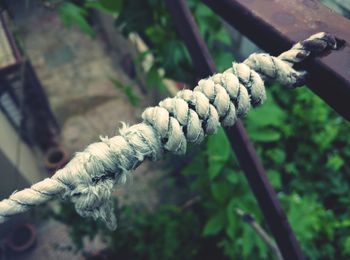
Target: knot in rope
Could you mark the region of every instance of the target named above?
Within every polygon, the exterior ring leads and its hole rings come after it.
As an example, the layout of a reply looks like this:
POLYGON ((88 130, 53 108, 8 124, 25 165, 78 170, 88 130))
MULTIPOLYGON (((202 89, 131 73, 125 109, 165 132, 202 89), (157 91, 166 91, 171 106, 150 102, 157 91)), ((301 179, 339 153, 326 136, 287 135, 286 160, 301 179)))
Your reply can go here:
POLYGON ((120 135, 111 138, 101 137, 101 142, 91 144, 82 152, 77 153, 71 161, 51 178, 46 179, 25 190, 13 194, 7 199, 0 202, 0 222, 4 221, 13 215, 23 212, 56 196, 60 195, 71 200, 75 205, 76 211, 82 216, 102 219, 112 231, 116 226, 116 219, 113 213, 112 193, 114 185, 118 182, 125 182, 125 177, 127 173, 133 170, 146 159, 159 160, 166 151, 176 154, 182 154, 186 152, 187 142, 198 144, 202 142, 205 136, 215 133, 220 126, 232 126, 238 117, 244 117, 250 109, 263 103, 266 98, 264 80, 274 80, 288 87, 295 87, 303 83, 305 79, 305 72, 294 70, 293 65, 303 60, 311 54, 321 52, 328 48, 336 48, 336 41, 334 37, 325 33, 318 33, 305 40, 296 44, 289 50, 276 57, 265 54, 253 54, 242 63, 233 63, 232 67, 223 72, 199 81, 193 91, 184 89, 178 92, 175 97, 166 99, 160 102, 158 106, 147 108, 142 115, 143 122, 129 127, 124 124, 120 130, 120 135))

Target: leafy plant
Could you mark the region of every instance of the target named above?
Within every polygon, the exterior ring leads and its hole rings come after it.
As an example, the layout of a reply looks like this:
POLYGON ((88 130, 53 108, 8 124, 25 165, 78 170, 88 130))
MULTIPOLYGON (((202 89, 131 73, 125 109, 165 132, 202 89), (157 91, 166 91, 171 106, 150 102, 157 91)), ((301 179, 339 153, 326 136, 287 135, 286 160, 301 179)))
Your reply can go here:
MULTIPOLYGON (((337 115, 319 98, 305 87, 293 91, 283 90, 281 86, 274 84, 268 88, 268 100, 264 105, 250 112, 244 123, 267 170, 269 179, 276 190, 306 256, 310 259, 347 259, 350 255, 350 212, 349 208, 350 158, 350 126, 346 121, 337 115)), ((176 174, 171 176, 175 183, 182 183, 171 188, 171 193, 198 196, 202 199, 192 207, 185 210, 169 201, 164 200, 164 205, 152 212, 146 212, 136 207, 120 210, 120 226, 116 233, 109 233, 99 226, 80 227, 73 224, 72 229, 77 245, 84 234, 95 234, 97 229, 102 232, 112 248, 121 256, 137 259, 199 259, 204 256, 223 259, 227 257, 233 259, 271 259, 272 255, 262 240, 255 234, 253 230, 241 221, 235 212, 236 208, 251 213, 262 226, 267 229, 265 222, 224 133, 221 129, 217 134, 209 137, 207 141, 191 154, 190 163, 185 163, 180 175, 176 174)), ((196 78, 189 54, 173 26, 170 16, 161 0, 129 1, 104 0, 99 2, 87 2, 84 8, 96 8, 117 14, 116 27, 125 34, 138 33, 149 47, 149 52, 140 54, 140 63, 147 54, 152 54, 155 58, 151 68, 145 73, 148 85, 162 87, 162 78, 169 78, 179 81, 193 84, 196 78)), ((233 41, 219 18, 197 0, 190 0, 188 3, 220 71, 229 67, 233 59, 232 55, 226 51, 233 41)), ((81 19, 86 17, 86 13, 68 5, 68 14, 63 17, 78 16, 69 20, 84 24, 81 19)), ((124 91, 131 103, 135 102, 130 86, 120 85, 117 81, 116 86, 124 91)), ((62 209, 62 221, 74 219, 62 209)))
POLYGON ((58 11, 61 19, 65 25, 70 27, 71 26, 75 25, 79 27, 82 31, 91 36, 93 36, 96 34, 86 19, 88 14, 87 10, 71 2, 63 2, 59 7, 58 11))
POLYGON ((115 1, 107 0, 100 0, 98 1, 86 1, 84 5, 85 8, 89 8, 98 10, 113 14, 117 14, 121 9, 122 7, 123 1, 119 0, 113 0, 115 1))
POLYGON ((124 84, 120 81, 116 79, 112 78, 110 78, 111 81, 115 87, 115 88, 119 89, 125 94, 129 101, 133 106, 138 106, 140 101, 139 97, 136 95, 131 84, 124 84))

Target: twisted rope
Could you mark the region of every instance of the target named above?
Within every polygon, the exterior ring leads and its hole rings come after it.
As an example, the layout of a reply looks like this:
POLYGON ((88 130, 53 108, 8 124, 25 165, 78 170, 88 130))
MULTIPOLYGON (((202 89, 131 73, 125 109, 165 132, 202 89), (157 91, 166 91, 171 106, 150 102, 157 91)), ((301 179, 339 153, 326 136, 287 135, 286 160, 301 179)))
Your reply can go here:
POLYGON ((0 201, 0 222, 4 222, 12 216, 26 211, 55 197, 70 198, 75 205, 76 211, 83 217, 101 218, 111 230, 116 229, 116 218, 113 213, 111 194, 115 183, 120 181, 124 183, 126 174, 134 169, 146 159, 157 160, 166 152, 177 154, 185 154, 187 142, 198 144, 202 142, 206 135, 214 134, 219 126, 232 126, 235 122, 237 117, 244 117, 252 107, 262 104, 266 98, 264 80, 274 80, 288 87, 295 87, 304 83, 306 72, 293 69, 294 64, 302 61, 311 54, 319 53, 329 48, 336 48, 336 41, 334 37, 325 33, 318 33, 303 41, 296 44, 289 50, 276 57, 265 54, 253 54, 242 63, 234 63, 232 67, 221 73, 216 74, 206 79, 200 80, 194 90, 180 90, 174 98, 167 98, 160 102, 158 106, 147 108, 142 115, 143 122, 129 127, 124 124, 120 131, 120 135, 110 138, 101 136, 101 142, 91 144, 82 152, 78 152, 70 162, 63 168, 57 171, 53 176, 35 184, 29 188, 13 193, 9 198, 0 201))

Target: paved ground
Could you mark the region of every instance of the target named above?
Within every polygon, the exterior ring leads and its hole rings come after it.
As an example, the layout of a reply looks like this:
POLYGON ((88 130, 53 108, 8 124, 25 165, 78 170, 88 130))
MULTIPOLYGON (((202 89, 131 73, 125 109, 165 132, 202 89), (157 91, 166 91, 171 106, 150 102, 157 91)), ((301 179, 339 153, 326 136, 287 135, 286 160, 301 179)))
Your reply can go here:
MULTIPOLYGON (((90 143, 98 140, 99 135, 106 135, 111 136, 115 134, 120 121, 132 123, 139 121, 140 112, 142 108, 133 107, 122 92, 114 87, 110 80, 111 76, 122 82, 131 82, 111 57, 113 56, 100 36, 93 39, 74 28, 68 29, 63 26, 56 12, 37 7, 33 8, 29 5, 25 8, 19 8, 16 14, 16 22, 19 35, 27 54, 32 62, 39 78, 42 83, 47 94, 52 108, 62 128, 62 142, 71 154, 84 148, 90 143)), ((35 249, 27 254, 10 259, 80 259, 82 256, 72 254, 66 247, 71 244, 65 225, 50 220, 39 225, 38 243, 35 249)), ((157 204, 158 196, 152 187, 162 175, 157 166, 145 162, 133 175, 133 180, 124 187, 119 187, 115 193, 126 203, 141 203, 151 208, 157 204)), ((101 243, 96 242, 88 244, 88 250, 94 251, 102 247, 101 243)), ((142 97, 142 107, 150 103, 150 97, 142 97)), ((44 172, 42 177, 46 177, 44 172)))
MULTIPOLYGON (((41 260, 42 259, 49 260, 53 259, 56 260, 84 259, 83 254, 81 253, 76 253, 73 248, 71 240, 69 236, 69 232, 66 226, 61 224, 61 223, 52 220, 44 222, 38 226, 38 232, 36 245, 31 249, 24 253, 20 254, 8 253, 5 259, 14 260, 26 260, 30 259, 37 260, 35 259, 41 260)), ((86 240, 86 245, 85 252, 89 254, 96 252, 100 249, 103 248, 103 244, 97 238, 93 241, 86 240)))

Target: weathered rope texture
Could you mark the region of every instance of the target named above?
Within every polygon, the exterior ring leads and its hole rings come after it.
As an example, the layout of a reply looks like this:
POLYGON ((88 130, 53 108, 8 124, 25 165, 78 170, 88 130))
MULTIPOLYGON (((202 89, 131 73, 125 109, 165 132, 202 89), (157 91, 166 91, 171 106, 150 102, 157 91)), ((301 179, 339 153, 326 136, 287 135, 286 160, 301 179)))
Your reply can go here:
POLYGON ((309 38, 296 44, 289 50, 276 57, 265 54, 253 54, 242 63, 235 63, 227 70, 200 81, 193 91, 189 90, 180 90, 174 98, 168 98, 160 102, 158 106, 147 108, 142 115, 143 122, 129 127, 124 124, 118 136, 101 138, 101 142, 91 144, 82 152, 77 153, 74 157, 64 168, 57 171, 53 176, 33 185, 29 188, 13 193, 9 198, 0 201, 0 222, 4 222, 12 216, 18 214, 58 196, 65 198, 70 198, 79 214, 84 217, 90 216, 96 219, 101 218, 111 230, 116 228, 116 219, 113 213, 111 195, 113 187, 116 182, 125 180, 125 175, 136 168, 144 159, 158 160, 166 152, 177 154, 185 154, 187 142, 198 144, 202 142, 206 135, 215 133, 219 126, 232 126, 235 122, 237 117, 242 117, 246 115, 250 108, 262 104, 266 98, 264 80, 275 80, 288 87, 295 87, 300 85, 304 82, 305 72, 294 70, 293 65, 303 60, 311 54, 321 52, 327 49, 336 48, 336 41, 334 37, 325 33, 317 33, 309 38))

